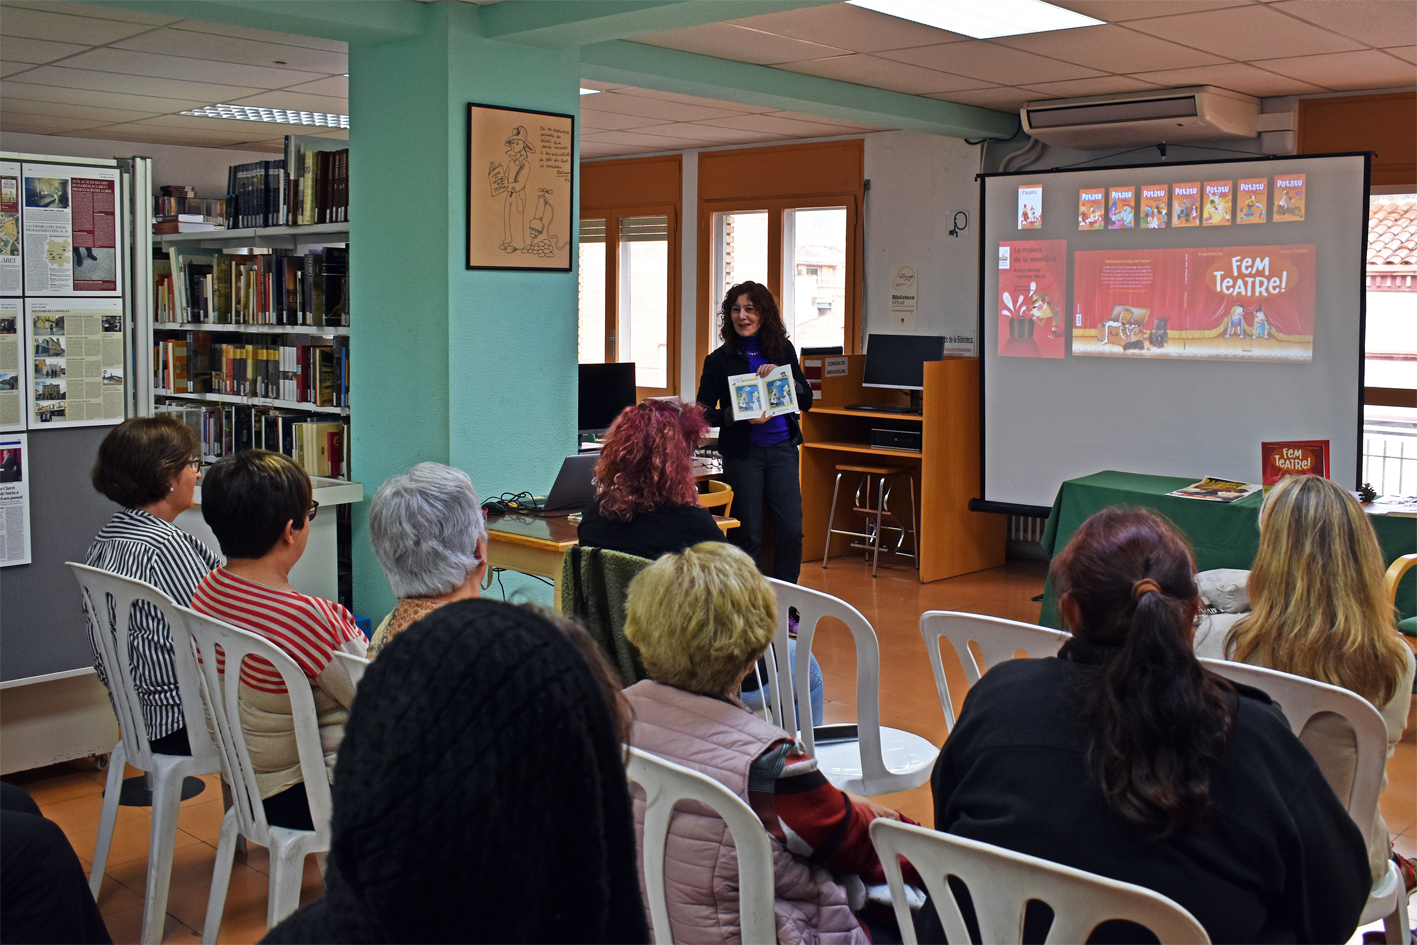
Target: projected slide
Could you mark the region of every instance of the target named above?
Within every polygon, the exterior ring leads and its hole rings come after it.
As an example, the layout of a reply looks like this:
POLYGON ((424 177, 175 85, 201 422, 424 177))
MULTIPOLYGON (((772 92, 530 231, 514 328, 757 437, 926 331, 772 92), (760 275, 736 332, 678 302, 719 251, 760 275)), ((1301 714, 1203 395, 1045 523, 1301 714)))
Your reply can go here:
POLYGON ((1313 358, 1316 246, 1309 244, 1274 246, 1079 251, 1074 254, 1074 310, 1070 330, 1073 356, 1279 361, 1307 361, 1313 358))
POLYGON ((1064 358, 1067 333, 1066 284, 1067 240, 1002 241, 999 251, 999 354, 1007 357, 1064 358))

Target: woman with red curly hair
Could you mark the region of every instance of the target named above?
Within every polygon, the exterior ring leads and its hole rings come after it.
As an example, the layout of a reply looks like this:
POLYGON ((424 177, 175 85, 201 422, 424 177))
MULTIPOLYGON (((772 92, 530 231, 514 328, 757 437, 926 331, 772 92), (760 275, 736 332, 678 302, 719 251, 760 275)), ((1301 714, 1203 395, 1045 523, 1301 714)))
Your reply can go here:
POLYGON ((697 403, 683 404, 676 401, 649 400, 621 412, 609 429, 595 474, 599 492, 585 511, 578 530, 579 543, 652 559, 666 553, 677 552, 700 542, 725 540, 711 513, 698 505, 698 493, 692 467, 692 451, 709 427, 702 408, 697 403))

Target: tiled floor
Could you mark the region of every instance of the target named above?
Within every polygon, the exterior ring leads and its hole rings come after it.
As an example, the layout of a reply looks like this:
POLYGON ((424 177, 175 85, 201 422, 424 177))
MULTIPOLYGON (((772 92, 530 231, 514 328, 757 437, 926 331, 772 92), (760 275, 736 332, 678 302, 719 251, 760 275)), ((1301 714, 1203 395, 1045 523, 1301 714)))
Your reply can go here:
MULTIPOLYGON (((840 558, 825 570, 815 564, 804 565, 800 582, 851 601, 872 623, 880 641, 883 685, 880 700, 882 724, 915 732, 939 744, 945 736, 944 719, 918 626, 919 614, 932 609, 968 611, 1033 622, 1038 618, 1039 605, 1030 599, 1042 591, 1046 568, 1039 562, 1017 561, 1001 568, 925 585, 919 584, 909 566, 883 561, 878 579, 857 559, 840 558)), ((208 790, 181 806, 164 942, 198 942, 204 919, 222 812, 216 776, 205 778, 208 790)), ((73 762, 8 777, 30 791, 45 814, 64 830, 88 870, 93 852, 105 775, 86 762, 73 762)), ((114 942, 137 942, 141 923, 150 817, 146 809, 121 807, 99 903, 114 942)), ((221 942, 254 943, 265 933, 269 861, 265 850, 253 846, 249 854, 237 857, 228 892, 220 938, 221 942)), ((1381 799, 1383 811, 1400 851, 1417 857, 1417 742, 1410 730, 1388 767, 1390 786, 1381 799)), ((826 675, 827 721, 855 719, 854 650, 844 626, 823 625, 813 647, 826 675)), ((927 825, 933 821, 929 785, 879 799, 927 825)), ((317 897, 322 885, 313 857, 307 861, 301 902, 317 897)), ((962 674, 957 663, 945 660, 948 672, 962 674)))

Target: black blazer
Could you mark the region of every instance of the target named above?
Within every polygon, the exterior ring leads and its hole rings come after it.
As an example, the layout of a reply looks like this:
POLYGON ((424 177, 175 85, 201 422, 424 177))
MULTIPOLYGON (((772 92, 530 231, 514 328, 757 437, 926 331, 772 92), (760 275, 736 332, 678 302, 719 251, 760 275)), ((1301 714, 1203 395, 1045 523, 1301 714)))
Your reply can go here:
MULTIPOLYGON (((728 377, 750 373, 748 358, 737 343, 724 343, 705 358, 696 400, 704 406, 706 418, 711 425, 719 427, 719 453, 726 458, 745 458, 749 453, 751 425, 747 420, 733 422, 728 377)), ((795 348, 788 341, 788 351, 798 406, 805 411, 811 408, 814 395, 802 372, 795 348)), ((786 414, 792 445, 799 446, 803 441, 796 414, 786 414)))

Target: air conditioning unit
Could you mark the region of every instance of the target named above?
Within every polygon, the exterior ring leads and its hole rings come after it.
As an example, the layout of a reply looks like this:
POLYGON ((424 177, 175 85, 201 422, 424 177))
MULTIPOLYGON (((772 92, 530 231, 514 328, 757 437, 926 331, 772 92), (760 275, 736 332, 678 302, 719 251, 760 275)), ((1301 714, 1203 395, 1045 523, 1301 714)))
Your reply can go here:
POLYGON ((1234 138, 1255 138, 1258 134, 1259 99, 1211 86, 1192 87, 1029 102, 1021 110, 1022 126, 1028 134, 1048 144, 1080 149, 1094 149, 1234 138))

